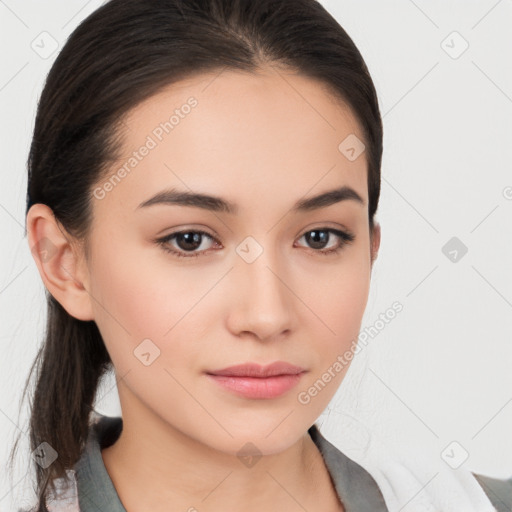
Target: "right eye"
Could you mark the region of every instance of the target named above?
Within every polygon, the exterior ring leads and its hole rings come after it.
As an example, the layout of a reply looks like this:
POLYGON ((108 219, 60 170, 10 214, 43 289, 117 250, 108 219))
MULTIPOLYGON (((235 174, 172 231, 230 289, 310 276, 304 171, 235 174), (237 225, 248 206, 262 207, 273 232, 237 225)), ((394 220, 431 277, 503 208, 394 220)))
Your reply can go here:
POLYGON ((196 257, 206 253, 207 249, 195 252, 198 248, 202 246, 203 237, 206 237, 216 241, 214 237, 205 231, 197 230, 184 230, 180 231, 177 231, 155 241, 166 251, 177 257, 196 257), (178 249, 174 248, 169 244, 174 241, 178 246, 178 249))

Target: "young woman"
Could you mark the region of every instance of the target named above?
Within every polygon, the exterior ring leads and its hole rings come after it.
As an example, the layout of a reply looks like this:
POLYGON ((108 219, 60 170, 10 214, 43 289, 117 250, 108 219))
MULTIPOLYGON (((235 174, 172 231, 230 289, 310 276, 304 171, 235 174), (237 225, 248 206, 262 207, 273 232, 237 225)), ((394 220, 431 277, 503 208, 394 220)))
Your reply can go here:
MULTIPOLYGON (((370 473, 324 439, 314 423, 340 386, 351 359, 368 296, 372 266, 380 245, 380 225, 374 221, 379 199, 382 127, 376 92, 362 56, 341 26, 314 0, 110 0, 75 29, 50 70, 39 104, 29 160, 27 237, 48 296, 48 323, 44 343, 32 369, 37 370, 30 425, 38 488, 37 510, 182 511, 388 511, 385 496, 370 473), (98 381, 109 369, 115 371, 123 418, 110 418, 96 414, 93 407, 98 381)), ((502 491, 488 493, 496 508, 505 500, 505 483, 486 481, 502 491)))

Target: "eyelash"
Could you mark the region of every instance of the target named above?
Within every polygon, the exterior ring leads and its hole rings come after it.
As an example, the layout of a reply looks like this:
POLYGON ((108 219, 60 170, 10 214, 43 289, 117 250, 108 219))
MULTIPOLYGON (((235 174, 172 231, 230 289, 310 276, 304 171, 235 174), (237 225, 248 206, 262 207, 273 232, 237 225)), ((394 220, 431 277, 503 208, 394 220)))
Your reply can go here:
MULTIPOLYGON (((163 250, 177 257, 183 257, 187 258, 194 257, 198 257, 206 254, 210 250, 205 250, 193 253, 193 252, 186 253, 172 249, 167 244, 178 235, 187 233, 191 233, 204 235, 216 241, 214 237, 205 231, 193 229, 174 232, 154 241, 161 246, 163 250)), ((309 249, 312 251, 321 255, 327 256, 332 255, 336 255, 347 245, 351 243, 355 240, 355 236, 351 233, 331 228, 324 227, 310 230, 301 235, 300 239, 305 235, 314 231, 324 231, 332 233, 340 238, 339 245, 333 249, 322 250, 320 249, 309 249)))

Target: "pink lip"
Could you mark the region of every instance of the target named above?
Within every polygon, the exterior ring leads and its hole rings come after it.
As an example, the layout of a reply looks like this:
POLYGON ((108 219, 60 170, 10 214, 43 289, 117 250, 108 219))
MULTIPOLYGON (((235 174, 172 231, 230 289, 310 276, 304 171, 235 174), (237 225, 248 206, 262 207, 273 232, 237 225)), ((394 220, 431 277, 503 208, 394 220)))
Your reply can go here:
POLYGON ((277 397, 287 392, 297 384, 306 370, 297 366, 279 361, 270 365, 262 366, 252 363, 233 366, 219 370, 206 372, 208 376, 222 386, 229 390, 248 398, 263 399, 277 397))
POLYGON ((305 369, 282 361, 278 361, 271 364, 264 366, 254 363, 249 363, 232 366, 219 370, 208 371, 207 373, 210 374, 222 376, 249 377, 268 377, 282 375, 295 375, 305 371, 305 369))

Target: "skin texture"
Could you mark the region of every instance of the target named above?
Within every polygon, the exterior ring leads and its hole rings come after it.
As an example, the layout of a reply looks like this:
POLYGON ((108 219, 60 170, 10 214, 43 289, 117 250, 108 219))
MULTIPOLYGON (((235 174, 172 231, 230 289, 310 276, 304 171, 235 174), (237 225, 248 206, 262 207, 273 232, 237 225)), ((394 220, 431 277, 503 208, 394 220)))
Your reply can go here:
MULTIPOLYGON (((338 150, 339 143, 352 133, 363 141, 363 135, 349 108, 329 94, 319 82, 291 72, 268 66, 256 74, 228 71, 200 75, 168 87, 127 113, 123 157, 112 166, 112 175, 151 135, 158 144, 101 199, 93 199, 94 218, 89 240, 91 257, 85 258, 82 246, 65 232, 45 205, 33 205, 27 216, 29 245, 47 236, 56 247, 55 255, 48 261, 35 260, 45 285, 71 316, 96 321, 115 367, 124 426, 120 439, 101 454, 126 511, 153 510, 187 510, 212 511, 225 510, 260 511, 343 510, 317 448, 307 433, 336 392, 348 368, 342 370, 306 405, 297 401, 298 392, 309 389, 357 338, 368 297, 372 265, 380 245, 380 227, 377 223, 371 244, 367 206, 368 197, 365 153, 352 162, 338 150), (248 361, 265 365, 280 359, 307 369, 298 385, 280 397, 269 399, 248 399, 226 391, 203 373, 248 361), (154 205, 139 209, 138 205, 164 189, 172 187, 220 196, 239 205, 237 215, 178 205, 154 205), (352 187, 365 201, 365 205, 349 199, 314 211, 291 213, 294 202, 345 185, 352 187), (173 256, 154 240, 177 231, 198 229, 209 232, 196 247, 197 258, 173 256), (336 254, 323 255, 320 251, 337 246, 339 239, 333 232, 321 247, 302 235, 316 228, 347 230, 356 237, 336 254), (159 142, 152 131, 193 96, 198 104, 159 142), (161 354, 147 367, 133 353, 145 338, 159 348, 161 354), (250 235, 264 250, 250 265, 235 250, 250 235), (249 441, 264 456, 249 468, 236 454, 249 441)), ((177 239, 167 242, 167 247, 188 254, 177 239)))

